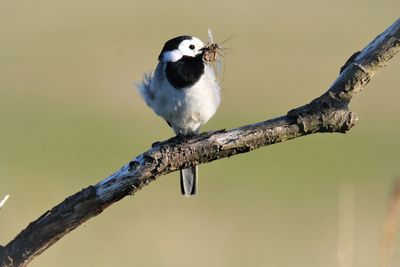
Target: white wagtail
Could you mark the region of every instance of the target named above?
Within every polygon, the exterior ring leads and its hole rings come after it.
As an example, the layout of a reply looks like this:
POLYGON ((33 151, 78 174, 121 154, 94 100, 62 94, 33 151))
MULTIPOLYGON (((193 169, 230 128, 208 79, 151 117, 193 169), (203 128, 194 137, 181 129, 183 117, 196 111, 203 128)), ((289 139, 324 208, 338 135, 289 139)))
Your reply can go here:
MULTIPOLYGON (((153 73, 144 77, 143 81, 138 87, 140 92, 148 106, 158 115, 162 117, 174 131, 178 135, 191 135, 198 134, 201 126, 205 124, 215 113, 220 103, 220 87, 215 75, 214 71, 203 58, 205 51, 205 46, 201 40, 195 37, 185 35, 174 38, 166 42, 158 58, 159 63, 153 73)), ((197 187, 198 171, 197 166, 180 170, 181 193, 188 197, 197 194, 197 187)))

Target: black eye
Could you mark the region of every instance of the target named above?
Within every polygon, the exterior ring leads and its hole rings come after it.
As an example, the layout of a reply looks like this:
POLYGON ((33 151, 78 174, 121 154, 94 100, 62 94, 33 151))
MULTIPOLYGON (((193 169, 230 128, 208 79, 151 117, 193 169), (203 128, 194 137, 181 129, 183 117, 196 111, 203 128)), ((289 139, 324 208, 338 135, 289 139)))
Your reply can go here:
POLYGON ((196 47, 192 44, 188 47, 192 50, 196 49, 194 48, 196 47))

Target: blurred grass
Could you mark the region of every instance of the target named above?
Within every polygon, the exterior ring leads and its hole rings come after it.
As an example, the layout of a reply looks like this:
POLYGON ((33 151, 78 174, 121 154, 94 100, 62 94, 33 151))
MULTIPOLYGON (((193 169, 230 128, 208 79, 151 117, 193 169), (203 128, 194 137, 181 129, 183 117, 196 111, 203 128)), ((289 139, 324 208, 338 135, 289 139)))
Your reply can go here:
MULTIPOLYGON (((165 40, 180 34, 191 34, 206 39, 206 28, 212 26, 215 37, 221 40, 237 34, 227 45, 234 50, 226 59, 223 100, 220 110, 203 130, 235 127, 280 115, 322 93, 336 77, 341 66, 353 52, 363 47, 397 18, 400 5, 398 1, 337 1, 333 2, 293 1, 282 3, 271 1, 221 2, 203 1, 199 3, 190 2, 106 1, 0 1, 0 196, 8 192, 12 196, 0 213, 0 244, 4 245, 30 222, 72 193, 107 176, 133 157, 147 149, 152 142, 172 136, 170 129, 146 107, 134 88, 134 83, 140 80, 143 73, 155 68, 157 56, 165 40)), ((326 134, 306 137, 201 166, 200 194, 196 199, 186 200, 179 195, 177 173, 163 177, 132 198, 126 198, 68 235, 32 262, 31 266, 244 266, 338 266, 337 254, 338 194, 342 182, 353 185, 355 192, 354 266, 377 266, 383 222, 392 180, 400 174, 399 110, 398 106, 400 59, 395 58, 352 103, 351 108, 361 116, 358 124, 348 135, 326 134)))

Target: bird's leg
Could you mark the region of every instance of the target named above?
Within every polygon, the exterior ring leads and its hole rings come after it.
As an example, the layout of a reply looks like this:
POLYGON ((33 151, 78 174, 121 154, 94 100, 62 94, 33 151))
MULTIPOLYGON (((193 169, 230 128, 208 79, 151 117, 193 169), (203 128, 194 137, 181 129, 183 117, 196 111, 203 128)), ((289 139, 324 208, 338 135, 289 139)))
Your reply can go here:
POLYGON ((184 134, 182 133, 178 133, 176 137, 180 142, 185 142, 189 139, 195 135, 192 133, 188 133, 184 134))
POLYGON ((219 130, 212 130, 205 132, 201 133, 201 135, 211 135, 213 134, 226 132, 226 129, 221 129, 219 130))
POLYGON ((157 146, 161 146, 167 144, 167 143, 176 142, 180 140, 180 138, 177 134, 177 136, 175 136, 163 141, 158 141, 154 142, 151 146, 153 148, 157 146))

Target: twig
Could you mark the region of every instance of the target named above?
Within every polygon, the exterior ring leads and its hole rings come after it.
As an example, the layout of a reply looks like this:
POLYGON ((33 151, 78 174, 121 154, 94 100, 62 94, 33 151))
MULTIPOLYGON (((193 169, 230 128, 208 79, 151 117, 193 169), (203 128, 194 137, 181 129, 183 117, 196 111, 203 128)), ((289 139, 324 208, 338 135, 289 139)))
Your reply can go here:
POLYGON ((3 207, 8 199, 10 195, 8 195, 8 194, 4 196, 0 201, 0 209, 3 208, 3 207))
POLYGON ((344 133, 351 129, 357 120, 357 116, 348 110, 348 105, 353 96, 362 90, 376 72, 382 68, 400 49, 400 19, 394 23, 344 66, 341 73, 326 93, 306 105, 292 110, 286 115, 277 118, 227 131, 223 130, 211 133, 205 133, 187 140, 182 140, 176 137, 161 143, 156 144, 153 148, 141 154, 110 176, 96 185, 90 186, 71 196, 33 222, 2 249, 0 248, 0 266, 24 266, 41 253, 65 235, 92 217, 97 215, 110 205, 128 195, 132 195, 157 178, 168 173, 184 168, 247 152, 268 145, 315 133, 337 132, 344 133))
POLYGON ((392 266, 391 262, 394 250, 394 242, 396 235, 398 232, 398 228, 400 216, 400 179, 397 179, 393 189, 394 189, 391 198, 389 202, 388 209, 386 217, 384 224, 383 238, 381 246, 380 255, 380 267, 387 267, 392 266))

